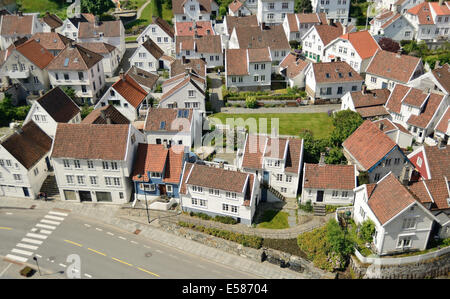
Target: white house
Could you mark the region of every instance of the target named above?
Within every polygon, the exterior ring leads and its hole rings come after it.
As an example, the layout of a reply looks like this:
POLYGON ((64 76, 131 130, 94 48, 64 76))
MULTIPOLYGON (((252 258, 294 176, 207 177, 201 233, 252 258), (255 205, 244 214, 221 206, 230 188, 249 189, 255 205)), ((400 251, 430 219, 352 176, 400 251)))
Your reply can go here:
POLYGON ((103 56, 102 62, 103 66, 104 73, 107 78, 113 77, 121 61, 121 58, 119 49, 109 44, 102 42, 87 42, 85 43, 77 43, 82 47, 100 55, 103 56))
POLYGON ((258 203, 260 199, 260 190, 259 181, 256 175, 234 170, 223 169, 218 165, 216 166, 185 163, 182 180, 182 184, 180 192, 180 205, 184 211, 189 212, 205 213, 211 216, 226 216, 231 217, 243 224, 251 225, 253 221, 253 217, 258 203))
POLYGON ((43 17, 42 16, 41 22, 43 30, 43 32, 55 32, 60 29, 60 28, 63 24, 63 21, 56 15, 48 12, 47 11, 43 17))
POLYGON ((374 89, 387 88, 392 91, 396 83, 405 84, 418 77, 423 74, 424 70, 423 64, 420 58, 414 57, 415 56, 403 55, 383 50, 378 50, 369 63, 366 70, 365 79, 365 83, 368 89, 374 89))
POLYGON ((29 39, 33 39, 35 40, 44 48, 50 52, 53 56, 57 56, 65 47, 67 45, 73 40, 55 32, 38 32, 40 33, 36 33, 29 39))
POLYGON ((129 59, 130 65, 135 66, 148 72, 156 73, 158 69, 164 69, 164 68, 168 69, 169 65, 162 60, 161 57, 164 56, 164 51, 151 39, 147 39, 145 42, 139 45, 129 59))
POLYGON ((437 219, 420 203, 415 198, 403 184, 390 172, 375 184, 362 185, 362 186, 355 188, 355 202, 353 210, 353 216, 356 223, 361 224, 365 221, 370 219, 375 225, 375 232, 372 243, 372 248, 377 254, 382 255, 400 253, 413 250, 425 250, 431 235, 433 224, 437 219))
POLYGON ((26 91, 28 95, 38 95, 51 87, 48 73, 46 67, 51 63, 54 58, 54 56, 37 42, 34 40, 29 40, 22 43, 16 42, 17 46, 11 45, 6 51, 4 55, 4 60, 0 68, 0 76, 9 78, 13 84, 20 84, 26 91))
POLYGON ((378 125, 374 124, 369 120, 367 120, 343 142, 343 153, 349 164, 356 165, 359 172, 366 172, 369 183, 378 181, 387 174, 391 172, 403 182, 408 182, 414 167, 398 145, 381 130, 378 125))
POLYGON ((258 0, 257 16, 259 24, 264 23, 269 25, 278 24, 282 24, 285 19, 286 15, 290 13, 290 14, 294 13, 294 9, 295 1, 291 0, 258 0))
POLYGON ((340 205, 349 205, 353 204, 354 194, 353 189, 357 187, 357 179, 358 173, 355 165, 328 165, 321 161, 319 164, 304 163, 303 173, 302 192, 300 201, 304 204, 309 201, 313 204, 340 205))
POLYGON ((303 88, 305 87, 305 72, 310 62, 304 61, 296 54, 292 52, 282 60, 280 64, 280 74, 286 77, 288 81, 288 85, 292 88, 294 87, 303 88))
POLYGON ((170 76, 171 78, 181 74, 185 74, 187 70, 192 73, 206 80, 206 73, 207 75, 206 67, 206 63, 204 60, 200 59, 188 59, 184 57, 180 58, 182 59, 177 59, 173 61, 170 65, 170 76))
POLYGON ((125 44, 125 29, 121 20, 111 21, 96 21, 94 22, 83 22, 79 23, 78 34, 77 42, 103 42, 111 45, 119 49, 120 54, 120 58, 122 58, 124 54, 126 49, 125 44))
POLYGON ((190 36, 176 36, 176 45, 175 50, 177 59, 184 57, 187 59, 203 59, 206 63, 206 68, 213 68, 225 65, 224 64, 224 61, 222 45, 222 39, 221 35, 207 35, 203 36, 196 37, 190 36))
POLYGON ((163 19, 159 17, 152 17, 152 23, 146 27, 144 31, 138 36, 137 41, 139 45, 145 42, 149 38, 159 46, 163 50, 166 55, 170 56, 174 55, 174 51, 175 31, 173 27, 163 19))
POLYGON ((219 7, 217 3, 213 0, 172 0, 172 8, 175 20, 175 23, 178 22, 190 21, 207 20, 213 19, 219 15, 219 7))
POLYGON ((376 41, 368 31, 358 31, 356 32, 346 33, 331 42, 325 46, 323 60, 324 62, 341 61, 347 62, 353 69, 359 73, 364 73, 370 61, 377 51, 381 49, 376 41))
POLYGON ((412 152, 408 155, 408 159, 413 163, 417 177, 413 178, 416 180, 431 180, 438 179, 444 177, 450 177, 450 168, 446 166, 448 166, 450 162, 450 146, 446 145, 445 143, 441 142, 437 146, 433 146, 423 145, 419 147, 412 152))
POLYGON ((345 33, 345 27, 340 23, 331 23, 329 24, 315 25, 308 30, 302 37, 302 51, 306 58, 314 62, 319 62, 323 60, 325 48, 328 44, 340 36, 345 33))
POLYGON ((226 87, 241 90, 249 90, 270 89, 271 83, 271 69, 272 57, 269 48, 253 49, 228 49, 225 54, 226 60, 225 71, 226 87))
POLYGON ((62 200, 85 202, 107 202, 121 204, 130 201, 133 192, 133 188, 130 178, 137 149, 139 143, 145 140, 142 134, 131 125, 107 124, 65 124, 59 123, 53 145, 51 156, 57 183, 62 200))
POLYGON ((387 89, 381 89, 367 90, 364 84, 362 90, 353 92, 348 91, 341 99, 341 110, 350 109, 348 110, 354 111, 361 115, 362 119, 370 119, 382 117, 388 117, 389 114, 384 106, 391 92, 387 89))
POLYGON ((77 99, 81 104, 87 103, 94 104, 101 93, 105 84, 105 76, 103 68, 103 56, 93 52, 79 45, 69 43, 64 50, 59 53, 46 68, 49 74, 51 86, 71 87, 74 91, 77 99))
POLYGON ((400 148, 405 149, 411 146, 414 138, 412 134, 400 124, 396 124, 387 118, 384 118, 373 121, 379 128, 383 132, 397 144, 400 148))
POLYGON ((343 24, 346 24, 350 22, 349 16, 350 8, 350 0, 311 0, 312 10, 313 12, 322 13, 326 13, 327 19, 331 19, 335 22, 339 22, 343 24))
POLYGON ((396 84, 385 106, 390 114, 393 121, 402 125, 413 135, 416 141, 420 143, 424 142, 425 138, 433 134, 435 126, 440 118, 445 112, 448 106, 448 96, 434 93, 431 93, 418 89, 399 84, 396 84))
POLYGON ((391 11, 385 11, 374 18, 370 23, 371 23, 369 31, 373 36, 377 36, 379 38, 385 37, 396 41, 407 40, 412 40, 415 35, 415 28, 410 22, 404 15, 399 13, 395 13, 391 11))
POLYGON ((422 75, 410 81, 407 86, 418 88, 424 90, 429 90, 434 92, 448 95, 450 92, 450 67, 448 63, 441 66, 440 67, 437 61, 435 67, 433 70, 426 72, 422 75))
POLYGON ((363 79, 348 63, 341 61, 337 62, 319 62, 310 64, 305 71, 306 80, 305 81, 306 86, 305 90, 310 99, 314 102, 318 100, 329 100, 338 101, 343 95, 349 91, 353 92, 357 91, 361 91, 362 87, 363 79))
POLYGON ((301 42, 303 37, 309 29, 316 25, 327 24, 327 21, 325 13, 288 13, 284 19, 283 23, 283 27, 286 34, 288 40, 291 41, 295 40, 296 41, 301 42))
POLYGON ((29 38, 35 33, 39 32, 43 32, 42 25, 38 18, 38 14, 24 14, 20 13, 16 15, 5 15, 1 16, 0 25, 0 49, 5 50, 17 40, 25 37, 29 38))
POLYGON ((15 128, 15 132, 0 142, 0 199, 2 196, 13 197, 20 197, 34 199, 38 196, 41 187, 47 176, 48 169, 51 168, 49 157, 49 153, 52 146, 52 139, 48 136, 32 121, 20 127, 15 128))
POLYGON ((199 110, 189 109, 159 108, 149 108, 145 121, 143 131, 146 137, 146 143, 151 144, 183 145, 190 149, 193 144, 197 145, 201 143, 202 131, 202 118, 199 110))
POLYGON ((125 116, 132 122, 140 118, 144 118, 147 112, 147 108, 149 107, 150 94, 143 89, 131 76, 121 73, 119 78, 105 93, 95 106, 95 109, 106 106, 109 104, 113 105, 119 112, 125 116))
POLYGON ((445 143, 445 140, 447 140, 447 144, 450 144, 450 137, 449 139, 450 133, 450 106, 449 106, 438 121, 434 129, 434 136, 436 140, 442 139, 445 143))
POLYGON ((95 16, 91 14, 87 13, 80 13, 82 14, 78 14, 71 18, 67 18, 63 21, 63 25, 56 30, 56 32, 74 40, 78 40, 78 35, 79 27, 80 23, 94 23, 95 21, 95 16))
POLYGON ((159 76, 155 74, 148 72, 134 66, 129 67, 131 68, 124 74, 129 76, 135 81, 148 93, 154 91, 157 81, 158 83, 159 76))
POLYGON ((237 151, 236 165, 240 169, 246 172, 255 174, 262 183, 266 184, 286 197, 295 198, 297 195, 299 185, 299 181, 303 163, 303 140, 299 139, 291 138, 272 137, 263 135, 250 134, 246 136, 244 148, 237 151))
POLYGON ((228 15, 232 16, 236 16, 238 17, 251 15, 252 13, 248 7, 247 9, 247 7, 243 1, 239 0, 233 0, 228 6, 228 15))
POLYGON ((24 121, 24 125, 32 121, 47 135, 53 139, 56 132, 57 123, 81 123, 81 110, 76 103, 73 102, 71 98, 66 95, 59 87, 55 87, 33 102, 25 120, 24 121))

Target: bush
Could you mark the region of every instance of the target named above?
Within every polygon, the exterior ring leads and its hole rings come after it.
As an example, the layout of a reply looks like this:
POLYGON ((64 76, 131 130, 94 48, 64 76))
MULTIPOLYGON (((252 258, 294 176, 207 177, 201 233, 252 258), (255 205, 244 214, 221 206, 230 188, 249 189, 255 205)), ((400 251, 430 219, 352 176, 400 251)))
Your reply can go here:
POLYGON ((309 200, 304 204, 299 204, 299 209, 300 209, 307 212, 311 212, 313 211, 313 207, 311 201, 309 200))
POLYGON ((369 219, 367 220, 366 220, 362 223, 359 231, 359 235, 358 237, 365 242, 371 242, 373 238, 373 236, 375 232, 375 226, 374 222, 369 219))
POLYGON ((21 121, 25 120, 26 116, 27 115, 30 108, 28 105, 15 107, 12 103, 10 95, 7 94, 5 98, 1 101, 0 102, 0 126, 9 126, 9 122, 10 123, 14 121, 21 121))
POLYGON ((238 223, 237 220, 232 217, 228 216, 215 216, 213 220, 219 222, 226 224, 236 224, 238 223))
POLYGON ((258 103, 255 96, 250 96, 246 98, 245 102, 245 106, 248 108, 256 108, 258 107, 258 103))

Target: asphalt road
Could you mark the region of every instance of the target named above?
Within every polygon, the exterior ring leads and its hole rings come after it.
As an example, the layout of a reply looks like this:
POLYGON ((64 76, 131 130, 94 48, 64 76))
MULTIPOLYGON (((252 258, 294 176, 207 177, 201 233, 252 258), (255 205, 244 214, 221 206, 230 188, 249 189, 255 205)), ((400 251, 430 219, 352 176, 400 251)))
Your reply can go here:
MULTIPOLYGON (((140 278, 159 279, 163 278, 192 279, 198 278, 209 279, 234 279, 259 278, 181 251, 162 244, 93 220, 76 216, 64 211, 17 209, 1 209, 0 214, 0 256, 10 260, 19 259, 19 262, 36 265, 32 257, 36 256, 43 278, 68 278, 68 273, 72 273, 72 277, 85 279, 96 278, 140 278), (75 258, 68 260, 69 255, 75 258), (79 266, 74 262, 79 260, 79 266)), ((0 278, 16 278, 18 268, 16 264, 12 267, 7 263, 2 262, 0 266, 0 278)))

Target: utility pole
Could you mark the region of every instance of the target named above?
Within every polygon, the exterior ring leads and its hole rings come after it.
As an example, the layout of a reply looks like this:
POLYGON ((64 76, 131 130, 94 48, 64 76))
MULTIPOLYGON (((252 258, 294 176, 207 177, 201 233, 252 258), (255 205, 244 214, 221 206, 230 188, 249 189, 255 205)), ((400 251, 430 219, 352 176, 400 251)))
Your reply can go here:
POLYGON ((38 268, 39 275, 42 276, 41 273, 40 268, 38 264, 37 258, 35 255, 33 258, 34 262, 35 261, 38 268))

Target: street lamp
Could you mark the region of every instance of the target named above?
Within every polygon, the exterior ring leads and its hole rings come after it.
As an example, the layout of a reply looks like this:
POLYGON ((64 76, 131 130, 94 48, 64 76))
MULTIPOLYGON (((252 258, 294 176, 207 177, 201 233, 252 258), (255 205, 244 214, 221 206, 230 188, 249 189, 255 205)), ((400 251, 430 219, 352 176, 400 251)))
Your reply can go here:
MULTIPOLYGON (((150 223, 150 218, 148 209, 148 205, 146 196, 146 192, 145 187, 143 188, 145 201, 146 205, 146 208, 148 223, 150 223)), ((141 174, 137 174, 139 175, 137 176, 140 180, 142 177, 142 180, 140 181, 144 182, 144 179, 143 179, 141 174)))
POLYGON ((41 273, 40 268, 38 264, 37 258, 35 255, 33 258, 34 262, 35 261, 38 268, 39 275, 42 276, 41 273))

